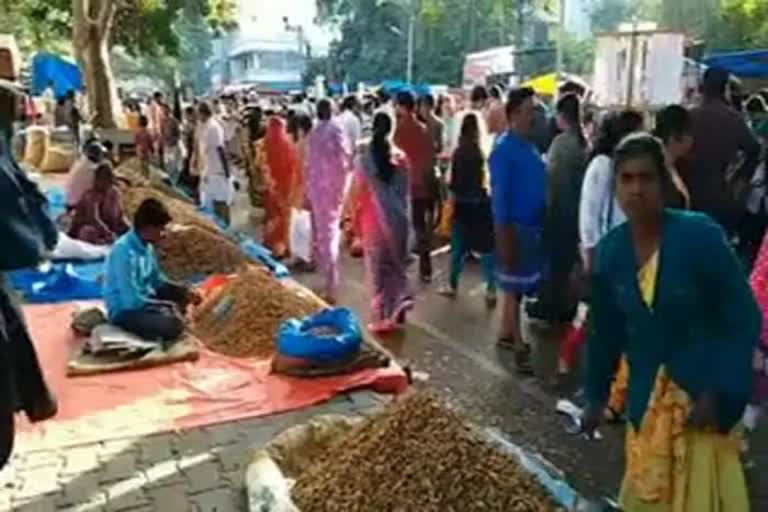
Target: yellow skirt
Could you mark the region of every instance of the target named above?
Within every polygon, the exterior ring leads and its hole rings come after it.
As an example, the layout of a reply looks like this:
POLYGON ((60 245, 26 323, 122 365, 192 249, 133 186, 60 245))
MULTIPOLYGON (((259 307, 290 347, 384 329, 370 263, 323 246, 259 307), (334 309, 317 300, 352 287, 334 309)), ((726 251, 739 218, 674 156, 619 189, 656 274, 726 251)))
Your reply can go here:
POLYGON ((670 379, 661 368, 639 432, 628 426, 626 445, 627 465, 620 499, 624 512, 746 512, 750 511, 748 494, 740 458, 741 435, 738 428, 728 435, 687 430, 685 426, 692 404, 687 394, 670 379))

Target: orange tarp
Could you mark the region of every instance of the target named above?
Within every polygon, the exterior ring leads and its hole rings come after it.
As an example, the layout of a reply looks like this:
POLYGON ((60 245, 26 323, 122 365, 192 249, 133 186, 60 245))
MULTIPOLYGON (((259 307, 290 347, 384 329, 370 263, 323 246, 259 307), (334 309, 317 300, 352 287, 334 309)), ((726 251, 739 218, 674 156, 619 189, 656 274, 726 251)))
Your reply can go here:
POLYGON ((404 370, 396 365, 383 369, 364 370, 350 375, 308 379, 302 379, 270 374, 270 361, 230 358, 201 348, 201 355, 198 361, 127 372, 70 378, 66 376, 67 359, 78 342, 69 327, 75 306, 70 304, 24 306, 24 311, 46 378, 59 403, 59 414, 53 419, 38 425, 21 424, 19 446, 30 442, 37 448, 57 448, 118 438, 143 436, 159 432, 207 425, 278 413, 306 407, 329 399, 337 394, 357 388, 367 387, 383 393, 400 393, 408 386, 404 370))

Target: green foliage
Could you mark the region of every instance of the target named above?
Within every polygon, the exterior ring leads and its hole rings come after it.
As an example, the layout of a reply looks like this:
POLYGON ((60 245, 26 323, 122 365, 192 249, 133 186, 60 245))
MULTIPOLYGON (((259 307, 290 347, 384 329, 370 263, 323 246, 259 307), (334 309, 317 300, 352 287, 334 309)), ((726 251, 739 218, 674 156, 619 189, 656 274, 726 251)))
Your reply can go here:
POLYGON ((719 23, 720 10, 723 4, 722 0, 663 0, 661 12, 663 27, 685 31, 687 35, 693 38, 702 38, 713 34, 719 23))
POLYGON ((581 75, 592 74, 594 64, 595 44, 594 39, 588 39, 578 40, 570 36, 566 35, 564 43, 563 62, 564 71, 575 74, 581 75))
POLYGON ((725 0, 719 15, 713 22, 709 35, 708 49, 752 49, 768 47, 768 2, 764 0, 725 0))
POLYGON ((174 72, 177 68, 178 62, 176 58, 166 54, 137 56, 127 52, 125 48, 118 46, 111 51, 111 65, 118 86, 129 92, 138 88, 150 91, 161 89, 170 89, 174 86, 175 80, 174 72))
MULTIPOLYGON (((594 3, 591 13, 592 28, 594 32, 612 31, 617 29, 620 24, 632 22, 634 18, 640 21, 659 21, 661 13, 661 4, 660 0, 600 0, 594 3)), ((681 0, 670 0, 676 2, 681 0)))
MULTIPOLYGON (((345 79, 354 82, 363 80, 374 81, 390 78, 404 78, 406 73, 408 24, 410 16, 415 14, 414 60, 414 80, 434 83, 456 84, 460 82, 465 53, 491 47, 512 44, 518 40, 518 17, 522 11, 526 21, 537 11, 551 9, 558 3, 554 0, 316 0, 318 11, 318 22, 336 28, 341 37, 332 44, 330 57, 333 64, 332 79, 345 79)), ((523 28, 527 30, 531 23, 525 23, 523 28)))
POLYGON ((179 17, 172 27, 178 42, 178 66, 180 78, 184 84, 191 86, 195 93, 199 94, 205 91, 210 82, 210 77, 206 63, 212 54, 213 32, 210 21, 206 19, 205 13, 198 5, 186 5, 181 11, 179 17))
MULTIPOLYGON (((201 14, 210 28, 217 30, 233 27, 235 19, 235 0, 126 0, 120 2, 112 33, 112 44, 120 45, 134 55, 176 55, 179 51, 179 39, 171 27, 183 9, 194 9, 201 14)), ((59 50, 62 42, 71 38, 72 22, 72 0, 0 0, 0 31, 14 33, 25 53, 38 50, 59 50)))
POLYGON ((68 38, 71 25, 71 16, 69 10, 69 0, 0 0, 0 33, 9 33, 15 35, 21 50, 25 55, 31 52, 40 50, 62 53, 70 53, 67 49, 68 38))

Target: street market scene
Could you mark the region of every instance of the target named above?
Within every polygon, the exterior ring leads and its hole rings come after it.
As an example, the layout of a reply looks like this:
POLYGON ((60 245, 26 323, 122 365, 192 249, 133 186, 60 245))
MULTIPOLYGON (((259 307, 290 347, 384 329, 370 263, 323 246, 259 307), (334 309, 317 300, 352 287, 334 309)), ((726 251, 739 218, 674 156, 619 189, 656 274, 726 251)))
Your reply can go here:
POLYGON ((739 0, 0 0, 0 490, 0 512, 476 512, 768 512, 768 177, 768 1, 739 0))

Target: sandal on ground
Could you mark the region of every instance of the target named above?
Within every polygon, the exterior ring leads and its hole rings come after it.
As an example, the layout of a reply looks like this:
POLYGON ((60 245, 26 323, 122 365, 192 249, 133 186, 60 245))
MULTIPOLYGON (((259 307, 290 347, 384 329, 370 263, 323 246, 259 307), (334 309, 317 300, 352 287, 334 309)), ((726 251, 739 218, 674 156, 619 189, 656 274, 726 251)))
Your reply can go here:
POLYGON ((611 406, 606 406, 604 412, 604 416, 606 424, 618 424, 624 422, 624 415, 610 407, 611 406))
POLYGON ((445 284, 440 287, 437 292, 439 295, 447 298, 454 299, 457 297, 457 291, 454 287, 449 284, 445 284))
POLYGON ((498 301, 497 294, 495 291, 488 291, 486 292, 485 301, 486 307, 489 309, 495 309, 497 305, 498 301))
POLYGON ((497 347, 504 349, 513 350, 515 349, 517 344, 512 336, 500 336, 497 340, 497 347))
POLYGON ((415 306, 414 300, 410 298, 406 298, 401 301, 394 311, 389 320, 398 326, 403 326, 406 322, 407 313, 412 310, 415 306))
POLYGON ((516 349, 515 356, 515 363, 518 374, 529 376, 534 375, 534 370, 531 361, 531 356, 532 350, 530 346, 526 344, 522 344, 522 347, 516 349))
POLYGON ((368 324, 368 329, 371 333, 376 334, 387 334, 395 332, 398 330, 398 325, 390 319, 386 319, 378 321, 368 324))

